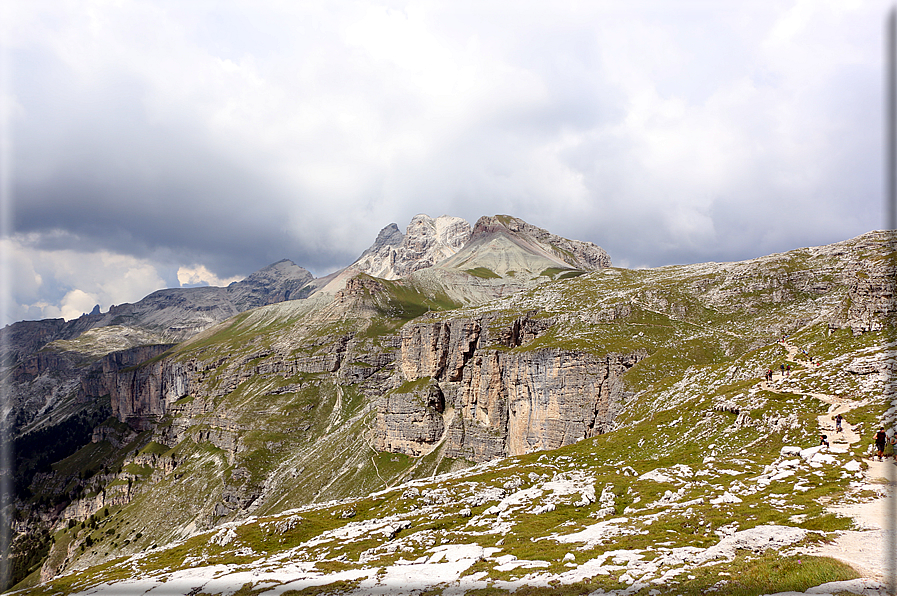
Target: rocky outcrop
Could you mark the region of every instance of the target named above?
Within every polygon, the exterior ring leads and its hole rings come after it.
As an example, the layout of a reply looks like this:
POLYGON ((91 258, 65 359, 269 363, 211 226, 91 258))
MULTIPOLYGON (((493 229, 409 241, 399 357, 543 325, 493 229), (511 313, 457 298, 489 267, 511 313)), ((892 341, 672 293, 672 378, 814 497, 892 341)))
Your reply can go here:
POLYGON ((362 254, 351 267, 373 276, 391 280, 401 278, 415 271, 429 267, 457 253, 469 238, 471 233, 470 223, 460 218, 444 215, 434 219, 424 214, 414 216, 403 236, 394 223, 384 228, 373 245, 362 254))
POLYGON ((7 326, 0 331, 3 340, 0 344, 3 350, 3 365, 13 365, 24 357, 32 354, 48 343, 60 337, 66 325, 64 319, 48 319, 37 321, 20 321, 7 326))
POLYGON ((52 341, 63 339, 72 339, 94 326, 102 319, 102 315, 83 315, 78 318, 67 322, 63 319, 47 319, 36 321, 20 321, 7 326, 0 330, 1 341, 0 346, 3 366, 13 366, 38 351, 52 341))
POLYGON ((69 399, 73 387, 79 386, 77 396, 83 403, 93 396, 102 396, 110 393, 108 372, 94 366, 98 357, 126 346, 183 340, 245 310, 288 300, 304 298, 311 289, 312 274, 288 260, 282 260, 256 272, 246 278, 227 287, 174 288, 156 291, 137 302, 111 306, 108 312, 102 313, 97 309, 74 320, 53 319, 18 322, 1 329, 0 354, 3 364, 11 369, 7 394, 9 405, 0 424, 8 425, 15 434, 60 422, 52 414, 53 405, 69 399), (52 344, 60 340, 76 340, 65 346, 52 344))
POLYGON ((362 253, 352 266, 361 271, 377 277, 386 278, 387 275, 394 276, 395 261, 397 253, 403 242, 405 236, 399 229, 396 223, 391 223, 380 231, 374 243, 362 253))
POLYGON ((555 348, 510 351, 505 348, 524 346, 550 327, 552 321, 527 315, 493 331, 494 319, 461 319, 408 325, 403 331, 398 368, 410 384, 418 383, 414 392, 400 388, 378 400, 376 434, 380 448, 418 455, 442 439, 441 402, 453 411, 446 435, 446 456, 478 461, 560 447, 610 430, 624 391, 622 375, 647 354, 643 352, 597 356, 588 352, 555 348))
POLYGON ((398 363, 401 371, 406 379, 414 380, 425 377, 449 381, 460 381, 464 367, 476 350, 482 334, 488 334, 489 319, 474 320, 452 319, 453 320, 409 325, 404 328, 401 337, 401 355, 398 363))
MULTIPOLYGON (((315 375, 332 374, 337 381, 346 384, 361 383, 395 360, 393 343, 387 340, 383 342, 382 351, 373 352, 359 348, 360 340, 355 340, 352 334, 330 338, 313 353, 307 354, 284 353, 271 349, 258 350, 235 359, 219 357, 204 360, 198 357, 184 359, 170 358, 155 361, 145 365, 117 371, 109 380, 112 410, 117 419, 139 428, 150 428, 154 422, 169 412, 174 402, 188 395, 197 400, 195 404, 185 408, 186 415, 207 413, 215 398, 230 394, 241 382, 256 376, 292 377, 302 374, 315 375), (216 381, 213 385, 207 382, 213 375, 216 381)), ((223 438, 220 447, 229 451, 234 451, 230 438, 223 438)), ((279 392, 296 391, 295 387, 280 387, 279 392)), ((362 283, 357 291, 368 291, 362 283)), ((175 442, 183 437, 177 435, 175 442)))
POLYGON ((105 356, 97 363, 81 375, 79 396, 85 400, 113 394, 118 385, 118 377, 120 372, 126 369, 131 368, 160 355, 176 344, 160 344, 158 345, 140 346, 112 353, 105 356))
POLYGON ((545 449, 553 449, 609 431, 613 426, 613 420, 624 395, 623 374, 647 354, 642 352, 631 354, 611 354, 599 357, 586 352, 557 349, 518 352, 489 351, 471 362, 454 393, 453 400, 457 421, 448 438, 446 455, 480 461, 485 454, 501 449, 503 455, 517 455, 545 449), (473 426, 479 426, 482 432, 475 431, 473 426))
POLYGON ((180 361, 173 358, 154 362, 148 365, 117 371, 108 382, 110 391, 113 414, 120 420, 138 428, 150 428, 154 422, 166 413, 169 404, 188 394, 191 387, 196 385, 201 378, 201 371, 197 371, 196 360, 180 361))
POLYGON ((385 289, 381 283, 373 279, 356 278, 358 277, 347 280, 345 287, 334 295, 335 302, 343 303, 370 295, 377 294, 385 289))
POLYGON ((213 513, 214 517, 221 517, 229 515, 236 511, 248 509, 261 494, 261 489, 251 483, 251 474, 246 468, 238 467, 232 471, 228 482, 223 488, 220 500, 215 506, 213 513))
POLYGON ((415 383, 408 387, 401 387, 380 397, 376 402, 377 416, 374 447, 382 451, 399 452, 414 456, 422 455, 428 447, 434 445, 443 435, 445 425, 442 414, 445 410, 445 398, 438 384, 430 379, 424 378, 422 383, 415 383))
POLYGON ((838 322, 840 326, 851 328, 854 333, 880 330, 897 320, 897 303, 895 291, 897 287, 897 268, 886 261, 882 262, 865 262, 863 270, 858 271, 849 288, 842 319, 838 322))
MULTIPOLYGON (((553 348, 530 350, 525 347, 550 328, 554 320, 531 313, 498 325, 494 315, 473 319, 462 318, 407 324, 394 344, 386 341, 380 351, 360 350, 354 336, 336 337, 312 355, 288 355, 265 351, 248 354, 236 361, 160 360, 144 366, 114 369, 108 381, 114 415, 136 428, 148 428, 168 412, 179 398, 190 395, 197 403, 180 408, 198 408, 197 413, 207 414, 216 396, 224 395, 254 375, 331 374, 338 383, 360 383, 362 391, 374 398, 376 417, 373 440, 377 449, 420 456, 444 439, 447 455, 476 461, 559 447, 609 430, 624 391, 621 376, 645 354, 614 354, 597 356, 584 351, 553 348), (214 388, 204 381, 214 374, 216 381, 214 388)), ((231 461, 239 451, 240 428, 232 428, 225 416, 216 424, 214 415, 203 417, 202 431, 191 430, 186 409, 169 429, 174 435, 159 441, 173 446, 187 434, 195 441, 211 443, 229 453, 231 461)), ((346 292, 378 292, 361 281, 346 292)))
POLYGON ((74 369, 76 365, 75 359, 71 356, 64 353, 47 351, 35 353, 23 358, 19 366, 14 369, 13 374, 13 380, 18 383, 23 383, 32 381, 37 377, 45 373, 52 371, 62 374, 68 373, 74 369))

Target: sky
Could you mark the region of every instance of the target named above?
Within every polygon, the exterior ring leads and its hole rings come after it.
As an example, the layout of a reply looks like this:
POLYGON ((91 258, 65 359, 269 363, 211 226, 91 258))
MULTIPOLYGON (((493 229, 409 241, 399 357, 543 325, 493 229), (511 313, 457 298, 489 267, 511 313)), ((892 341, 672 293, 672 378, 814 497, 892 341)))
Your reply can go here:
POLYGON ((135 301, 156 289, 199 284, 224 285, 285 257, 320 276, 350 264, 391 221, 404 229, 415 214, 460 216, 473 223, 482 215, 509 214, 568 238, 592 241, 608 251, 616 266, 635 267, 741 259, 843 240, 883 226, 883 48, 887 3, 858 0, 727 1, 375 2, 4 0, 0 17, 0 184, 3 224, 0 236, 7 304, 1 322, 56 317, 71 319, 94 308, 135 301))

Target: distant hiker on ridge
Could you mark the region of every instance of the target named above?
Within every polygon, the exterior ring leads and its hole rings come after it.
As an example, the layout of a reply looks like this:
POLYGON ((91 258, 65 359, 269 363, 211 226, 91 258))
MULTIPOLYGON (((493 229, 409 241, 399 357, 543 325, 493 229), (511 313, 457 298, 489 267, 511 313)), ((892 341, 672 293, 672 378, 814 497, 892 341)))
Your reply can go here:
POLYGON ((835 418, 836 428, 836 432, 842 432, 842 424, 843 418, 841 414, 839 412, 835 418))

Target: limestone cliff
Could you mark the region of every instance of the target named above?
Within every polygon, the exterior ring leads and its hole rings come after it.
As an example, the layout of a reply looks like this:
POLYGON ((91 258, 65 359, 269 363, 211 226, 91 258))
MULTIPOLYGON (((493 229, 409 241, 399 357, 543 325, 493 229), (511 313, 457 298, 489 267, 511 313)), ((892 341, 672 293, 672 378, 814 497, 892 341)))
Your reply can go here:
MULTIPOLYGON (((273 350, 255 351, 235 361, 169 358, 138 367, 115 370, 103 385, 109 387, 115 416, 137 428, 147 428, 168 413, 179 399, 189 395, 195 402, 182 415, 194 408, 204 416, 204 425, 219 434, 212 442, 234 454, 238 452, 237 428, 230 427, 208 407, 247 381, 304 374, 327 375, 337 384, 361 384, 364 393, 373 397, 376 416, 372 439, 378 449, 419 456, 446 439, 446 455, 477 461, 562 446, 609 430, 624 390, 621 376, 644 355, 644 351, 596 356, 588 351, 553 348, 527 349, 527 344, 552 327, 552 319, 539 319, 532 313, 499 325, 493 316, 407 324, 395 339, 382 342, 381 352, 364 350, 364 342, 350 336, 334 337, 314 355, 294 355, 273 350)), ((177 434, 167 440, 173 445, 191 432, 188 419, 176 423, 177 434)), ((347 289, 345 300, 359 293, 347 289)))
POLYGON ((416 455, 446 437, 446 455, 477 461, 559 447, 609 430, 624 391, 622 375, 647 354, 642 350, 629 354, 610 354, 598 357, 586 351, 551 348, 511 351, 507 349, 525 345, 551 327, 552 320, 533 318, 527 315, 516 319, 507 326, 489 330, 495 322, 489 318, 413 324, 404 327, 398 366, 404 377, 411 383, 427 380, 426 390, 429 400, 422 399, 422 394, 398 389, 378 403, 377 432, 379 447, 416 455), (437 418, 442 402, 453 411, 444 415, 447 434, 443 438, 437 418), (435 401, 432 396, 437 393, 445 397, 435 401))

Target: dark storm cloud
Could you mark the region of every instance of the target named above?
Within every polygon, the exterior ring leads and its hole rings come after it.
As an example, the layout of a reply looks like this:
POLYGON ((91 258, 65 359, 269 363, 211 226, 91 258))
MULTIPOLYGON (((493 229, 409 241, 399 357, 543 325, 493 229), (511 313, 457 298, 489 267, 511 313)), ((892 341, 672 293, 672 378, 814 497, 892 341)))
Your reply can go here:
POLYGON ((82 250, 104 249, 145 257, 164 252, 183 260, 208 263, 224 276, 245 273, 284 256, 284 251, 297 249, 296 242, 285 228, 288 198, 283 191, 273 188, 259 173, 216 150, 189 121, 152 122, 143 105, 147 93, 141 84, 123 73, 85 90, 57 75, 61 68, 48 57, 25 62, 17 72, 18 101, 29 108, 16 123, 15 231, 41 234, 36 248, 53 249, 75 246, 82 250), (44 69, 50 77, 34 77, 26 65, 44 69))
POLYGON ((480 216, 506 212, 567 237, 593 241, 608 250, 616 263, 634 266, 748 258, 801 246, 837 241, 880 226, 882 9, 870 2, 838 3, 664 4, 549 6, 537 4, 396 2, 392 4, 231 4, 221 7, 158 3, 107 5, 90 9, 36 3, 18 6, 7 52, 13 75, 3 98, 15 144, 15 214, 12 244, 22 271, 18 304, 29 312, 76 312, 86 304, 138 299, 146 292, 187 279, 222 283, 285 257, 321 275, 348 263, 391 221, 403 228, 415 213, 458 215, 473 222, 480 216))

